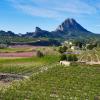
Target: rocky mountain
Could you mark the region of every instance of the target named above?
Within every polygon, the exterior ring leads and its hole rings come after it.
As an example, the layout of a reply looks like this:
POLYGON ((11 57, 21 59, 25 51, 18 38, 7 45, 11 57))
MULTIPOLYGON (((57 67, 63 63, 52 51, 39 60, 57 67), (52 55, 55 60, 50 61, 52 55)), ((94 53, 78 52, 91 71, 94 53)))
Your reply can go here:
POLYGON ((83 27, 77 22, 75 22, 77 21, 72 18, 69 18, 65 20, 62 24, 58 26, 56 30, 52 32, 58 35, 58 37, 67 38, 82 38, 85 37, 83 38, 89 37, 94 35, 95 34, 87 30, 83 27))
POLYGON ((49 32, 45 30, 43 30, 38 27, 37 26, 35 32, 29 32, 23 36, 28 37, 38 37, 36 38, 40 37, 55 38, 83 38, 84 36, 84 38, 92 36, 96 35, 95 34, 87 30, 83 27, 75 20, 73 18, 69 18, 67 19, 62 23, 60 23, 62 24, 58 26, 57 29, 51 32, 49 32))
POLYGON ((2 30, 0 30, 0 36, 19 36, 17 35, 11 31, 6 32, 2 30))
POLYGON ((78 32, 76 31, 80 32, 89 33, 91 32, 88 31, 79 24, 72 18, 69 18, 67 19, 60 25, 58 27, 56 30, 56 31, 60 31, 68 33, 71 32, 78 32))
POLYGON ((32 37, 37 38, 48 37, 46 38, 50 37, 53 37, 51 33, 52 32, 49 32, 45 30, 43 30, 38 27, 36 27, 35 32, 28 32, 24 35, 22 36, 27 37, 32 37))
POLYGON ((36 27, 35 32, 27 32, 27 33, 23 35, 24 34, 19 34, 17 35, 10 31, 6 32, 4 31, 0 31, 0 36, 4 36, 2 35, 7 36, 17 36, 21 37, 34 38, 45 38, 43 37, 48 38, 56 39, 54 38, 65 39, 83 39, 91 37, 99 37, 100 35, 95 34, 89 31, 80 25, 76 20, 72 18, 69 18, 67 19, 58 26, 57 29, 51 32, 44 30, 40 29, 42 28, 36 27))

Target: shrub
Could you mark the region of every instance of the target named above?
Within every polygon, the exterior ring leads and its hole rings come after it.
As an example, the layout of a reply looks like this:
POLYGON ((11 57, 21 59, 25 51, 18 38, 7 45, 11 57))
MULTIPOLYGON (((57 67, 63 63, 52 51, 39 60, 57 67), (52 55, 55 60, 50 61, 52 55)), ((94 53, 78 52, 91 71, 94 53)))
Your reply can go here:
POLYGON ((60 57, 60 61, 66 60, 66 55, 62 54, 60 57))
POLYGON ((76 55, 71 54, 65 55, 66 54, 61 54, 60 58, 60 62, 61 60, 72 61, 78 61, 78 59, 76 55))
POLYGON ((44 55, 41 51, 37 51, 37 52, 36 56, 39 57, 43 57, 44 55))
POLYGON ((87 49, 91 50, 96 46, 92 45, 89 45, 88 44, 87 49))
POLYGON ((58 51, 61 53, 62 53, 66 52, 67 48, 66 46, 61 46, 63 47, 59 47, 58 51))
POLYGON ((77 61, 78 59, 76 55, 71 54, 66 56, 67 61, 77 61))

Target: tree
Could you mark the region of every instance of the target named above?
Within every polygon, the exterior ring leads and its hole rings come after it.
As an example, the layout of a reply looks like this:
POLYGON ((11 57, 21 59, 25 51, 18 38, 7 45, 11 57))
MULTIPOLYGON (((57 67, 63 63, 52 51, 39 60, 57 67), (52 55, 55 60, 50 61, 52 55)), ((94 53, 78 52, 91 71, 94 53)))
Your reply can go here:
POLYGON ((82 46, 85 45, 84 42, 80 41, 76 41, 74 42, 75 46, 76 46, 80 48, 84 47, 82 46))
POLYGON ((60 46, 58 51, 61 53, 67 52, 66 51, 68 48, 66 46, 62 46, 61 48, 60 46))
POLYGON ((66 55, 65 54, 61 54, 60 59, 60 61, 66 60, 66 55))

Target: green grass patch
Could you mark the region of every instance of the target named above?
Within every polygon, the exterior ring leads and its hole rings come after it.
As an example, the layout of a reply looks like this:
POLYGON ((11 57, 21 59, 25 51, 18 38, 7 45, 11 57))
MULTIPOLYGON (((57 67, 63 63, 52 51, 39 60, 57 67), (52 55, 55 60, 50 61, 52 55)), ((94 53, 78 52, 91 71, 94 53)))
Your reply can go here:
POLYGON ((40 58, 38 57, 26 58, 22 58, 8 59, 4 58, 6 59, 0 59, 0 72, 3 73, 12 73, 19 74, 23 74, 35 71, 36 70, 43 65, 48 65, 59 61, 59 57, 57 56, 45 56, 40 58))
POLYGON ((41 73, 36 76, 31 76, 30 79, 24 80, 25 81, 14 82, 14 84, 6 90, 4 92, 3 89, 0 93, 2 95, 0 95, 2 100, 38 100, 94 100, 94 97, 100 95, 100 67, 84 66, 74 66, 66 67, 58 65, 56 65, 56 66, 48 70, 47 72, 41 73))

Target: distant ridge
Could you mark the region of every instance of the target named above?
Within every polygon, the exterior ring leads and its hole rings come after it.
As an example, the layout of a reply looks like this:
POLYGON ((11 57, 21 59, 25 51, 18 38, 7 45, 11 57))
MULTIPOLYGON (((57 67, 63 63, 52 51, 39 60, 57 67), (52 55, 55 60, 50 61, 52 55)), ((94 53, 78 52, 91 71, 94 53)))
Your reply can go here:
POLYGON ((34 38, 49 38, 56 39, 54 38, 65 39, 83 39, 93 37, 99 37, 100 35, 95 34, 89 31, 80 25, 76 20, 72 18, 69 18, 67 19, 58 26, 55 30, 51 32, 44 30, 40 29, 42 28, 36 27, 35 32, 28 32, 25 34, 21 34, 21 33, 17 35, 10 31, 9 32, 1 31, 0 32, 0 36, 4 35, 11 36, 15 36, 24 37, 31 38, 29 37, 34 38))
POLYGON ((95 34, 91 32, 82 27, 76 20, 72 18, 70 18, 66 19, 63 23, 62 21, 61 25, 58 26, 57 29, 51 32, 49 32, 45 30, 43 30, 38 27, 37 26, 35 32, 30 33, 32 34, 29 33, 24 35, 25 36, 37 37, 41 37, 56 38, 84 38, 82 37, 86 38, 84 37, 89 37, 94 35, 95 34))

